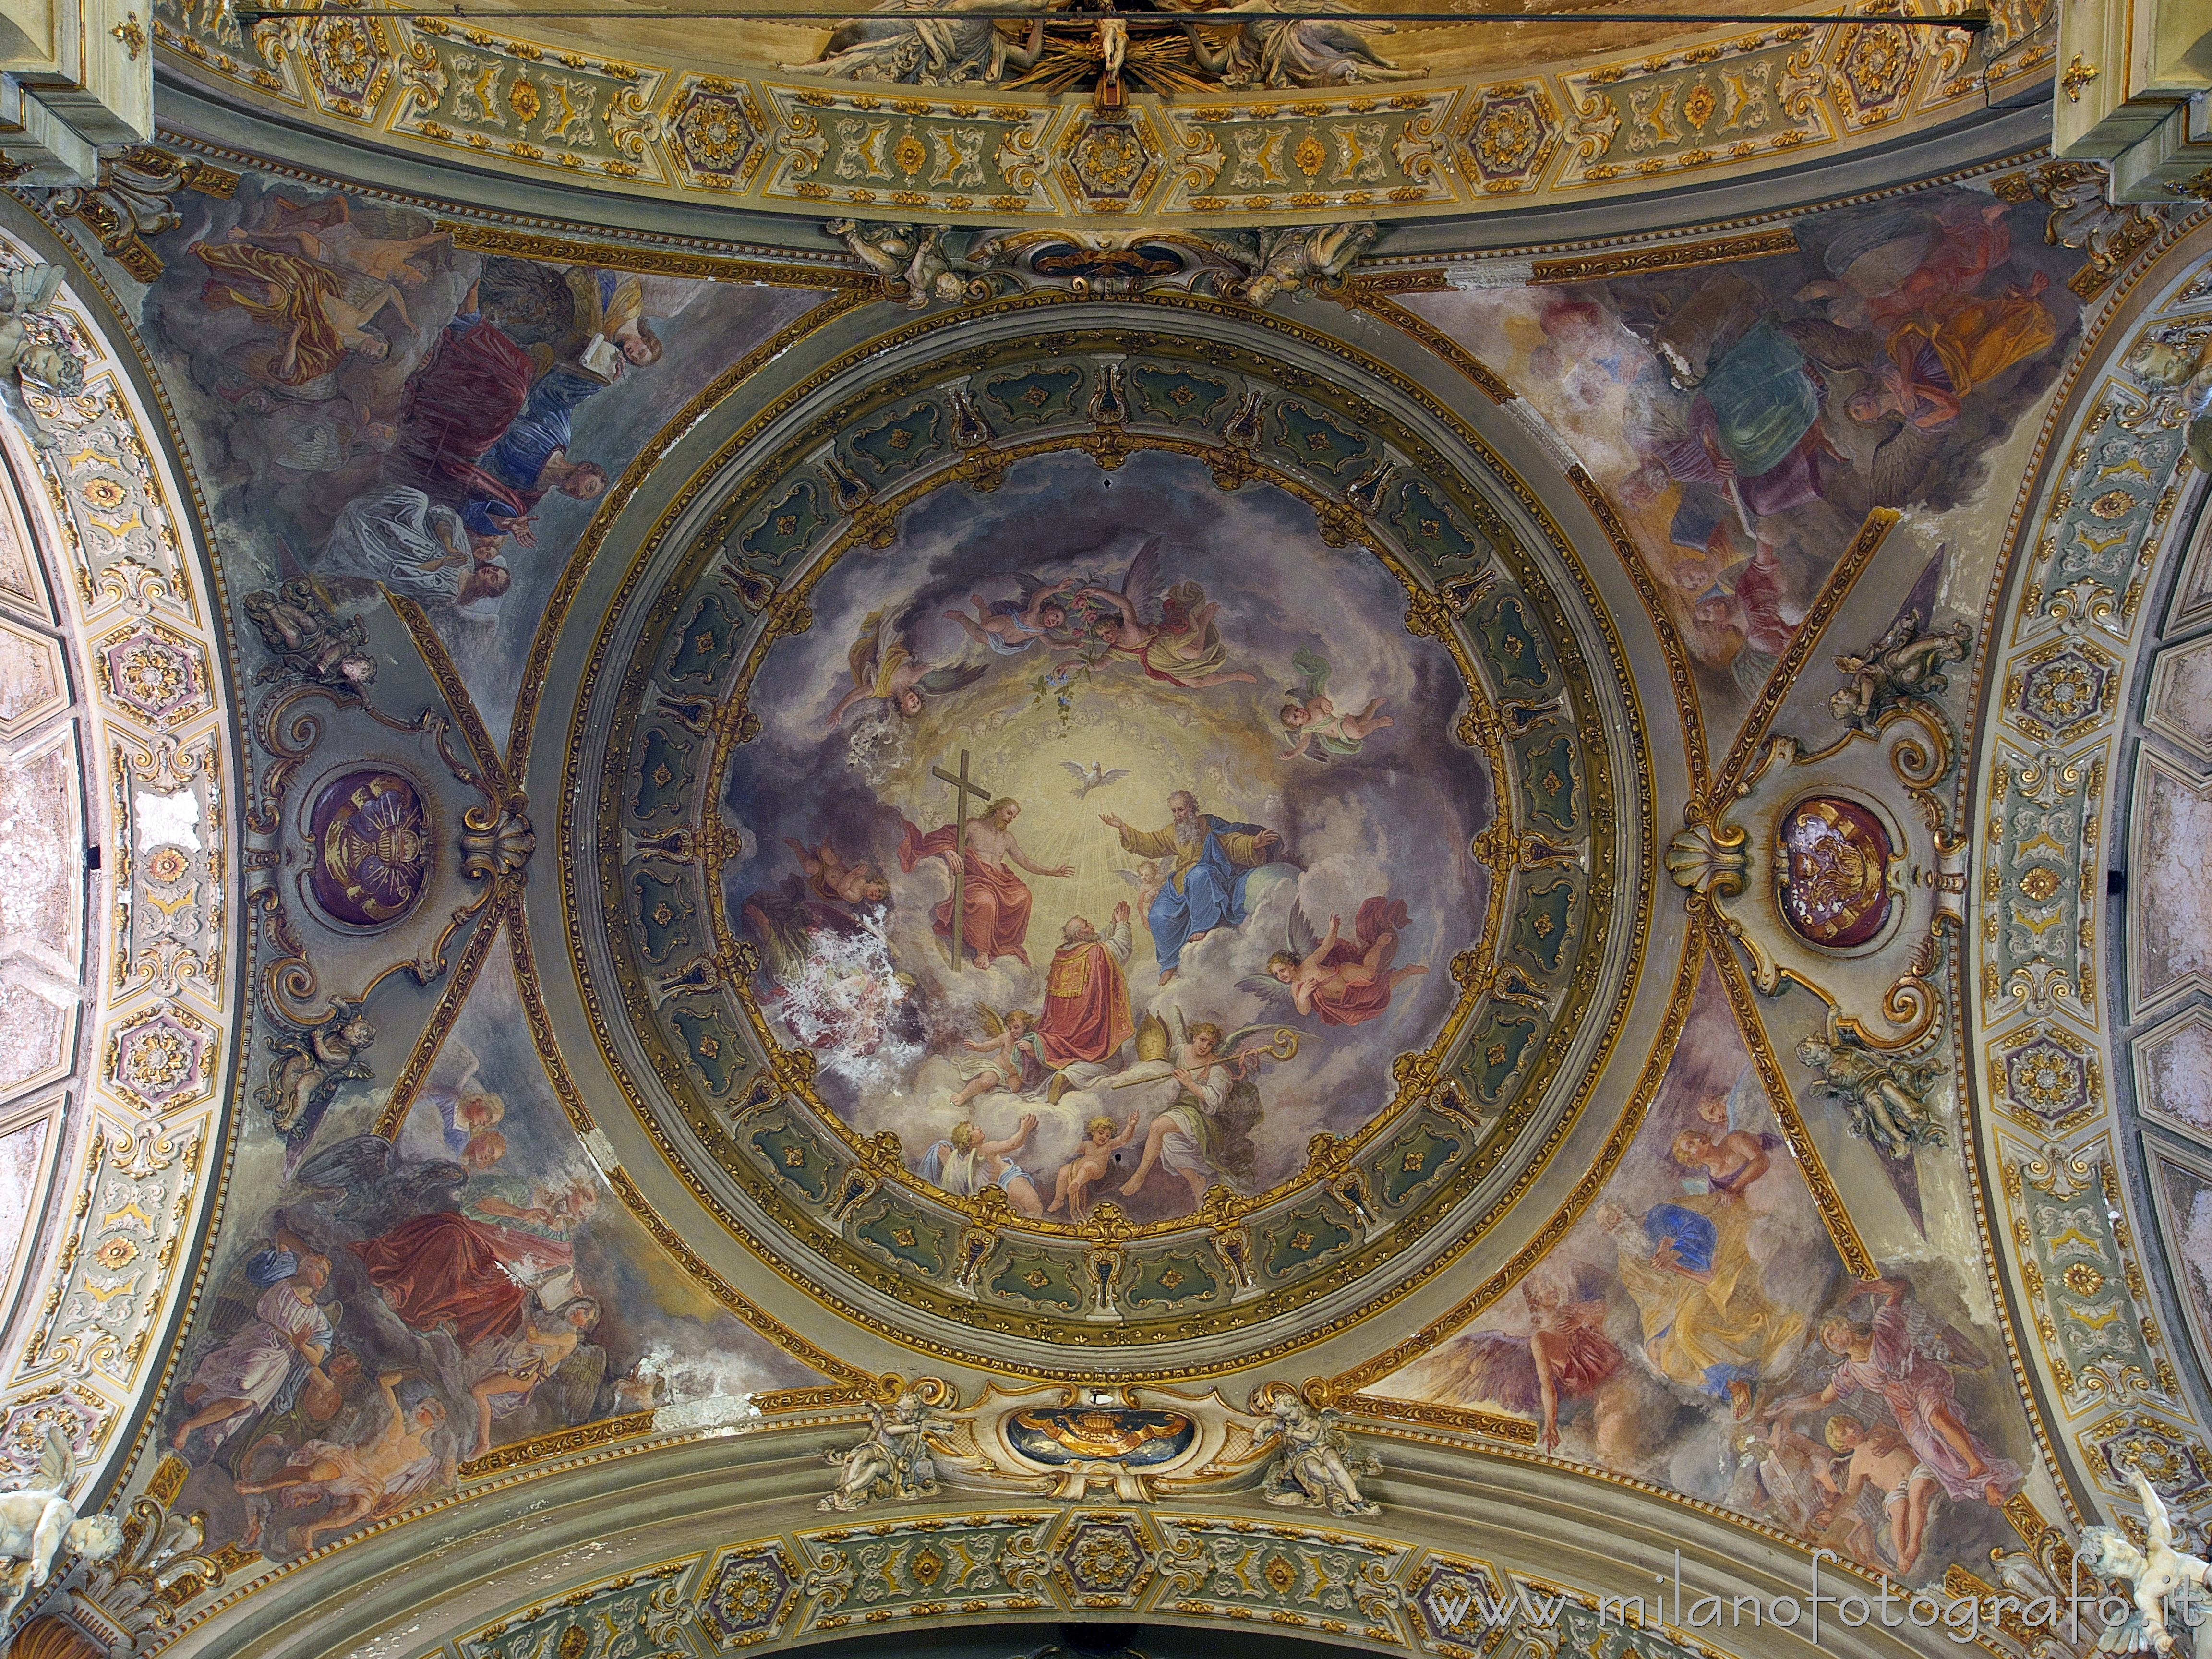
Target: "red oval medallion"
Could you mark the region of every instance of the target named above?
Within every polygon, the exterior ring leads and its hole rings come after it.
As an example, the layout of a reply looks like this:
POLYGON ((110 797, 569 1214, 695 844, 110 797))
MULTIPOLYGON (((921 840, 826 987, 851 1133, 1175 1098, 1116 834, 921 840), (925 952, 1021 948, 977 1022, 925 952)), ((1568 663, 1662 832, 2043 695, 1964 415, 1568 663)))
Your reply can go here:
POLYGON ((395 774, 381 771, 357 771, 339 777, 320 793, 310 814, 311 859, 309 881, 315 900, 332 919, 353 927, 383 927, 408 913, 421 896, 431 858, 432 836, 426 812, 413 785, 395 774))
POLYGON ((1893 902, 1886 877, 1893 849, 1887 830, 1869 810, 1848 799, 1822 796, 1802 800, 1790 811, 1782 826, 1777 851, 1781 909, 1790 927, 1807 941, 1829 949, 1861 945, 1879 934, 1889 918, 1893 902))

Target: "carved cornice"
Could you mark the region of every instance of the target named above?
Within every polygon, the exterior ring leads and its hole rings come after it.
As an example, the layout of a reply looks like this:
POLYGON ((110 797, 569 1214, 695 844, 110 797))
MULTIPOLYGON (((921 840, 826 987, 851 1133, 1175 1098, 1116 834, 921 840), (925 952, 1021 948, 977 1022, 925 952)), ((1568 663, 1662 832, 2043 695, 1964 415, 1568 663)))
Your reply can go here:
POLYGON ((901 86, 708 63, 619 61, 587 43, 541 40, 441 19, 331 15, 312 22, 264 21, 248 35, 221 9, 163 3, 152 20, 161 62, 225 101, 412 155, 612 191, 818 217, 827 213, 963 223, 1086 224, 1139 220, 1180 228, 1465 215, 1638 195, 1674 185, 1748 179, 1952 123, 1974 111, 1988 86, 2051 74, 2049 41, 2028 39, 1978 71, 1963 31, 1837 24, 1816 10, 1798 23, 1706 33, 1669 52, 1616 54, 1501 76, 1437 76, 1310 91, 1145 94, 1111 112, 1004 85, 901 86))

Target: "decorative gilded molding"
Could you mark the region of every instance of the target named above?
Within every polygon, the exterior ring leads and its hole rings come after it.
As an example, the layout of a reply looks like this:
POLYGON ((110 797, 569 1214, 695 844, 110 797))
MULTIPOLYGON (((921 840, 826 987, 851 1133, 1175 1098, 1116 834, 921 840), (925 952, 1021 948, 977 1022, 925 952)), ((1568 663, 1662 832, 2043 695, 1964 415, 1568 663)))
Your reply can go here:
MULTIPOLYGON (((56 1176, 76 1194, 44 1261, 45 1296, 20 1318, 23 1338, 0 1387, 0 1418, 33 1411, 64 1427, 89 1482, 104 1482, 128 1443, 122 1436, 167 1361, 161 1321, 184 1300, 198 1264, 191 1249, 216 1189, 222 1125, 240 1060, 236 968, 244 917, 231 899, 240 839, 234 688, 226 679, 220 610, 200 554, 188 487, 158 413, 140 398, 132 357, 75 293, 102 291, 72 270, 51 313, 87 371, 82 392, 67 398, 32 390, 30 404, 55 443, 29 449, 9 433, 10 468, 23 482, 27 535, 50 568, 59 623, 82 643, 70 673, 82 690, 88 846, 114 850, 112 867, 92 878, 110 901, 91 913, 108 936, 85 946, 101 964, 78 1017, 88 1028, 90 1074, 69 1110, 75 1166, 56 1176)), ((30 246, 0 234, 0 262, 19 266, 40 262, 30 246)), ((19 1469, 36 1462, 36 1438, 26 1433, 4 1450, 19 1469)))
POLYGON ((874 280, 864 273, 828 265, 786 264, 732 257, 685 252, 619 242, 581 241, 565 237, 502 228, 471 221, 441 219, 434 228, 449 237, 453 246, 469 251, 680 278, 830 291, 874 289, 874 280))
POLYGON ((2013 44, 1982 75, 1967 69, 1964 33, 1880 25, 1843 27, 1814 11, 1797 24, 1706 32, 1676 50, 1616 53, 1501 77, 1438 76, 1304 90, 1179 91, 1170 101, 1146 92, 1110 109, 1013 85, 895 86, 764 68, 618 60, 592 43, 538 41, 475 21, 333 15, 308 24, 270 18, 246 34, 227 12, 161 0, 150 21, 161 63, 234 102, 408 151, 607 189, 765 210, 973 223, 1056 221, 1073 227, 1107 213, 1192 226, 1461 214, 1625 194, 1662 181, 1745 178, 1942 123, 1984 85, 2050 70, 2048 47, 2013 44))
POLYGON ((1595 282, 1625 276, 1671 270, 1796 252, 1801 250, 1794 227, 1785 227, 1696 243, 1658 242, 1599 253, 1534 260, 1531 281, 1538 285, 1595 282))
POLYGON ((140 145, 102 160, 98 184, 56 191, 49 200, 49 209, 60 217, 81 221, 93 234, 102 248, 140 283, 151 283, 163 270, 162 262, 148 239, 182 224, 182 215, 170 198, 186 190, 225 199, 234 194, 240 179, 238 174, 191 157, 181 157, 155 146, 140 145))
MULTIPOLYGON (((2128 248, 2108 261, 2115 294, 2154 279, 2163 286, 2116 337, 2093 337, 2082 352, 2080 386, 2049 442, 2050 461, 2023 501, 2010 556, 1992 576, 1981 750, 1976 760, 1968 821, 1981 825, 1976 888, 1981 923, 1961 939, 1969 1066, 1975 1097, 1990 1106, 1977 1124, 2007 1272, 2034 1338, 2025 1363, 2039 1375, 2051 1427, 2109 1516, 2134 1506, 2124 1466, 2136 1459, 2178 1515, 2212 1506, 2212 1440, 2180 1389, 2151 1310, 2135 1242, 2157 1218, 2119 1177, 2114 1078, 2133 1071, 2118 1037, 2130 1018, 2126 987, 2106 982, 2113 908, 2104 891, 2124 733, 2148 629, 2145 602, 2159 561, 2178 558, 2183 501, 2202 487, 2186 444, 2185 369, 2204 331, 2203 273, 2176 258, 2142 270, 2128 248)), ((2093 210, 2108 214, 2100 185, 2093 210)))
MULTIPOLYGON (((664 1139, 662 1148, 693 1199, 703 1205, 764 1261, 810 1295, 818 1294, 802 1260, 794 1260, 793 1255, 734 1215, 708 1186, 684 1169, 683 1160, 664 1139)), ((1049 1380, 1081 1380, 1088 1372, 1079 1369, 1026 1364, 1017 1369, 1001 1364, 988 1353, 941 1342, 933 1337, 923 1337, 902 1326, 894 1326, 848 1303, 835 1304, 841 1317, 856 1320, 890 1340, 924 1352, 934 1353, 993 1370, 1015 1370, 1015 1374, 1049 1380)), ((1212 1369, 1231 1369, 1268 1358, 1279 1352, 1292 1352, 1355 1323, 1376 1310, 1371 1304, 1331 1321, 1326 1328, 1308 1332, 1293 1340, 1275 1344, 1237 1361, 1224 1361, 1212 1369)), ((724 454, 732 453, 750 441, 750 434, 758 422, 779 417, 782 407, 808 394, 812 388, 839 371, 839 365, 831 364, 784 395, 779 404, 764 411, 724 447, 724 454)), ((630 1087, 627 1067, 606 1048, 605 1028, 596 990, 586 985, 586 1003, 600 1030, 602 1051, 627 1090, 630 1087)), ((884 351, 938 325, 938 319, 915 324, 866 348, 872 353, 884 351)), ((1565 547, 1555 528, 1533 494, 1522 491, 1521 507, 1544 525, 1555 546, 1565 547)), ((771 1105, 792 1086, 792 1079, 778 1073, 758 1091, 758 1105, 771 1105)), ((577 944, 578 908, 573 878, 564 878, 564 899, 572 948, 577 944)), ((1144 295, 1145 302, 1180 307, 1218 307, 1218 303, 1171 295, 1144 295)), ((1440 1263, 1432 1261, 1389 1293, 1393 1299, 1425 1282, 1439 1269, 1440 1263)), ((686 494, 668 506, 659 527, 647 539, 646 549, 649 551, 655 538, 690 504, 686 494)), ((1034 295, 993 303, 1000 309, 1020 309, 1058 302, 1049 295, 1034 295)), ((1267 327, 1300 336, 1309 333, 1291 322, 1238 310, 1231 314, 1248 316, 1267 327)), ((736 515, 727 513, 716 516, 708 532, 717 538, 737 524, 736 515)), ((1116 1380, 1132 1382, 1152 1380, 1151 1370, 1116 1370, 1116 1380)), ((724 721, 718 714, 711 726, 719 733, 718 743, 726 743, 737 726, 724 721)), ((1546 1148, 1557 1143, 1571 1121, 1571 1113, 1547 1136, 1546 1148)), ((563 825, 563 845, 572 844, 575 834, 573 808, 563 825)), ((1496 460, 1479 438, 1467 434, 1480 453, 1493 464, 1496 460)), ((1492 1214, 1500 1213, 1512 1200, 1511 1194, 1502 1198, 1492 1214)), ((1645 834, 1651 833, 1648 798, 1644 811, 1645 834)), ((576 799, 573 777, 563 790, 570 800, 576 799)), ((1179 1367, 1173 1374, 1188 1376, 1210 1374, 1179 1367)), ((1525 1172, 1513 1185, 1516 1194, 1528 1179, 1525 1172)), ((625 586, 637 580, 635 568, 623 579, 625 586)), ((650 1117, 645 1119, 648 1131, 661 1139, 650 1117)), ((708 981, 702 977, 696 988, 708 988, 708 981)), ((854 1155, 865 1163, 865 1148, 854 1155)), ((958 321, 978 313, 962 312, 958 321)), ((1404 390, 1414 391, 1410 382, 1401 382, 1404 390)), ((711 476, 714 468, 703 469, 701 476, 711 476)), ((695 493, 698 487, 696 479, 690 489, 695 493)), ((1540 1159, 1546 1149, 1539 1148, 1536 1155, 1540 1159)), ((702 705, 702 720, 708 711, 702 705)), ((713 895, 703 902, 715 902, 713 895)), ((949 314, 942 321, 956 320, 949 314)), ((702 724, 702 734, 709 727, 702 724)), ((725 709, 732 705, 715 705, 725 709)))

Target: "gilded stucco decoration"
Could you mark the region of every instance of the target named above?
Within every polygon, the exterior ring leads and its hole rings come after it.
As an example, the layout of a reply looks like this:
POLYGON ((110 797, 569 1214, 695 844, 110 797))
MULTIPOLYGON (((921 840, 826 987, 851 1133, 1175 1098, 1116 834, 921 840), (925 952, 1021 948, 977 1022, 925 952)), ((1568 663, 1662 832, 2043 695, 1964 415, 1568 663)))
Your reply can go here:
POLYGON ((2177 730, 2172 692, 2146 706, 2130 685, 2168 687, 2185 654, 2158 645, 2191 629, 2189 550, 2202 473, 2190 453, 2190 362, 2204 301, 2203 280, 2167 266, 2051 441, 2053 478, 2036 499, 1996 620, 2002 645, 1984 677, 1994 728, 1981 762, 1983 925, 1968 935, 1979 1079, 1995 1109, 1980 1132, 2001 1185, 2017 1273, 2062 1433, 2109 1503, 2132 1504, 2141 1475, 2188 1533, 2207 1495, 2202 1408, 2184 1376, 2202 1372, 2170 1346, 2191 1324, 2188 1187, 2174 1183, 2174 1146, 2187 1146, 2186 1085, 2168 1059, 2192 1032, 2191 985, 2169 1003, 2153 963, 2188 911, 2161 862, 2173 826, 2151 803, 2174 777, 2187 794, 2197 763, 2177 730), (2179 1136, 2137 1127, 2179 1123, 2179 1136))
POLYGON ((1124 43, 1134 95, 1100 107, 1052 93, 1101 69, 1097 44, 1051 46, 1000 29, 984 7, 921 25, 897 15, 842 24, 819 62, 750 67, 612 52, 602 44, 531 37, 483 20, 332 15, 306 23, 273 14, 245 27, 228 9, 162 0, 150 22, 163 64, 240 102, 433 157, 485 160, 550 180, 818 216, 823 211, 1002 222, 1015 215, 1080 226, 1107 213, 1200 226, 1479 212, 1620 193, 1655 179, 1743 177, 1944 125, 1991 87, 2032 84, 2051 72, 2049 34, 2025 19, 1997 52, 1975 61, 1965 32, 1887 26, 1840 27, 1821 17, 1750 31, 1715 31, 1680 51, 1616 52, 1493 78, 1430 70, 1387 55, 1356 15, 1251 20, 1227 36, 1196 23, 1124 43))
MULTIPOLYGON (((233 781, 235 703, 221 670, 224 644, 189 489, 158 406, 143 400, 137 360, 82 272, 48 264, 50 246, 8 239, 9 291, 23 303, 7 325, 70 362, 73 373, 25 384, 11 415, 0 582, 7 639, 8 1022, 4 1124, 12 1237, 0 1279, 11 1307, 0 1443, 26 1498, 54 1491, 94 1521, 94 1493, 123 1455, 131 1402, 161 1376, 165 1325, 191 1282, 192 1239, 213 1196, 222 1117, 240 1061, 235 873, 239 832, 233 781)), ((40 1565, 39 1586, 98 1556, 107 1540, 81 1528, 40 1565)), ((14 1598, 33 1587, 15 1568, 14 1598)))
POLYGON ((1605 994, 1592 951, 1613 896, 1613 763, 1595 733, 1582 655, 1507 513, 1374 404, 1225 341, 1199 356, 1109 329, 978 344, 838 410, 838 428, 798 434, 711 509, 654 611, 674 626, 634 648, 654 693, 615 714, 609 747, 630 757, 597 807, 595 891, 571 896, 582 939, 610 939, 628 1031, 609 1036, 670 1149, 718 1166, 799 1250, 946 1323, 957 1352, 981 1352, 959 1328, 1034 1342, 1135 1344, 1237 1328, 1370 1274, 1492 1173, 1542 1091, 1567 1081, 1541 1038, 1605 994), (1339 801, 1384 756, 1402 780, 1500 800, 1495 821, 1439 813, 1418 844, 1430 903, 1417 917, 1339 801), (963 523, 988 545, 1038 543, 1041 504, 1071 489, 1095 496, 1103 539, 1002 571, 971 561, 927 592, 885 587, 963 523), (1365 613, 1359 624, 1249 611, 1259 580, 1235 545, 1286 535, 1365 613), (1237 1127, 1178 1132, 1163 1111, 1190 1066, 1237 1127), (1228 791, 1194 755, 1218 750, 1265 770, 1228 791), (1437 762, 1400 746, 1417 723, 1455 733, 1437 762), (1173 514, 1193 554, 1170 555, 1153 525, 1173 514), (1322 1078, 1370 1105, 1325 1111, 1322 1078))

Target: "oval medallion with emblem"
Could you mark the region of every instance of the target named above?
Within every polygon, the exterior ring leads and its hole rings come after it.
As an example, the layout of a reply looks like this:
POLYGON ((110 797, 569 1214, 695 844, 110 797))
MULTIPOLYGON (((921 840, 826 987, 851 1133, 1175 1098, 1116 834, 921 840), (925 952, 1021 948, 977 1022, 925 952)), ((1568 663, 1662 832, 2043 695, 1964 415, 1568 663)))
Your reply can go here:
POLYGON ((1848 949, 1866 944, 1881 934, 1893 909, 1887 874, 1895 851, 1888 830, 1870 809, 1842 797, 1818 796, 1799 801, 1785 814, 1778 835, 1777 866, 1781 913, 1792 931, 1809 943, 1830 949, 1848 949))
POLYGON ((413 783, 393 772, 380 769, 349 772, 328 784, 316 799, 309 817, 311 861, 307 880, 317 902, 331 919, 352 927, 380 928, 404 917, 420 900, 429 870, 434 840, 426 809, 413 783))
POLYGON ((1140 1467, 1170 1462, 1188 1449, 1197 1436, 1197 1427, 1190 1417, 1179 1412, 1093 1407, 1057 1410, 1029 1410, 1015 1414, 1006 1431, 1011 1444, 1024 1456, 1043 1465, 1058 1466, 1078 1462, 1104 1462, 1140 1467))

